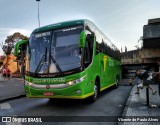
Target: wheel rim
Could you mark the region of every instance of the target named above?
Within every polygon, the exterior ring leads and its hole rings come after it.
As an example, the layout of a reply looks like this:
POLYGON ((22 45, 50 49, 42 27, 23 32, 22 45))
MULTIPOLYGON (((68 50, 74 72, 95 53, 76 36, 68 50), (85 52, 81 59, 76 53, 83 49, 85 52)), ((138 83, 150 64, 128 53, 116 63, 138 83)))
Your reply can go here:
POLYGON ((97 85, 94 85, 94 101, 96 99, 98 94, 98 90, 97 85))

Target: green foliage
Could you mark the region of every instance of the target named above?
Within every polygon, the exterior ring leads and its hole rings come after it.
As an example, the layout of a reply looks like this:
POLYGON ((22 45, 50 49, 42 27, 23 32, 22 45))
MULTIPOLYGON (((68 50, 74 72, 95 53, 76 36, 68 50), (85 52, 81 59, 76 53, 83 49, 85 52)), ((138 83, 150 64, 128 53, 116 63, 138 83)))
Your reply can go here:
POLYGON ((5 41, 5 45, 2 45, 2 49, 6 55, 10 55, 14 47, 15 43, 21 40, 28 40, 28 37, 23 35, 24 34, 22 34, 18 32, 14 33, 13 35, 7 36, 7 39, 5 41))

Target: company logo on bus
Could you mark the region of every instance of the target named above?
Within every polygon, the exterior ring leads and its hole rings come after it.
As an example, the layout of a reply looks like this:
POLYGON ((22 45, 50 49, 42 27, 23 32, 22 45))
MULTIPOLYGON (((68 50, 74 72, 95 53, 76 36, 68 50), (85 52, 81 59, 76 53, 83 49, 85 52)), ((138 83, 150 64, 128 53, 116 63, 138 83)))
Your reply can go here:
POLYGON ((37 78, 33 79, 33 83, 65 83, 66 81, 66 79, 64 78, 42 78, 44 79, 40 78, 36 79, 37 78))
POLYGON ((48 85, 47 84, 46 89, 49 89, 51 87, 48 85))

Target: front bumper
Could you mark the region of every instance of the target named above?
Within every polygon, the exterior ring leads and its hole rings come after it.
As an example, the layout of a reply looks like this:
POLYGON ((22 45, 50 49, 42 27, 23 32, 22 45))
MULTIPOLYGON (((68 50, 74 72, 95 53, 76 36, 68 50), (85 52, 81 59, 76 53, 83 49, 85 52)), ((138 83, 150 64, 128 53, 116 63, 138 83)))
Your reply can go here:
POLYGON ((94 94, 92 93, 85 93, 85 89, 84 88, 86 80, 81 81, 80 83, 72 85, 66 84, 55 84, 47 85, 31 84, 25 84, 25 86, 26 96, 32 98, 60 98, 77 99, 83 99, 88 97, 94 94), (43 94, 47 92, 51 92, 54 94, 51 96, 45 96, 47 95, 43 94), (49 86, 48 88, 46 87, 49 86))

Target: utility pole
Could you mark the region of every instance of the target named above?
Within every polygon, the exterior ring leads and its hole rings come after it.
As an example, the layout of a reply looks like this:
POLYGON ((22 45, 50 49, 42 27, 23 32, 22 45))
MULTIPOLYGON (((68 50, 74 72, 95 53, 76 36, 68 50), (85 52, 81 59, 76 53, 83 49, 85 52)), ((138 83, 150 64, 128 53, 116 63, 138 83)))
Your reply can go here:
POLYGON ((38 22, 40 28, 40 22, 39 9, 39 4, 40 0, 36 0, 38 4, 38 22))

